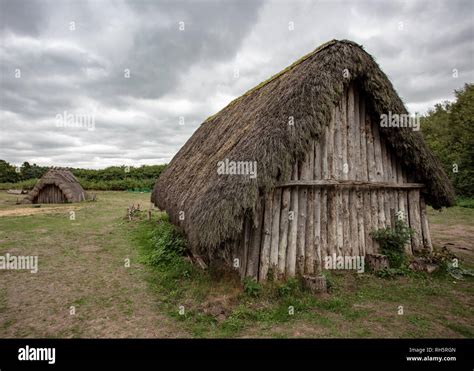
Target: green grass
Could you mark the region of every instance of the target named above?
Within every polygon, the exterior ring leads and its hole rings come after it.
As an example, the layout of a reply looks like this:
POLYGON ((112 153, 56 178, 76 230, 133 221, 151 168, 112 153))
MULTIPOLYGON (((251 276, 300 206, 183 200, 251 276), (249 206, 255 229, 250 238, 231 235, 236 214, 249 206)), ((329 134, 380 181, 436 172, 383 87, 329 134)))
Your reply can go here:
POLYGON ((457 206, 461 207, 474 209, 474 198, 458 198, 456 201, 457 206))
MULTIPOLYGON (((460 205, 448 208, 444 208, 438 211, 428 206, 428 211, 429 219, 430 223, 434 224, 447 225, 461 225, 474 226, 474 208, 466 207, 458 206, 460 205)), ((469 204, 473 202, 470 198, 469 204)))
MULTIPOLYGON (((172 327, 167 334, 188 334, 194 337, 282 337, 474 337, 473 310, 474 287, 472 277, 458 281, 447 275, 410 274, 389 279, 380 278, 373 275, 339 271, 326 272, 330 293, 316 297, 303 290, 296 279, 285 283, 269 282, 263 285, 250 283, 245 286, 235 274, 215 267, 202 271, 180 256, 179 235, 166 221, 162 213, 154 211, 152 221, 147 221, 145 212, 139 213, 133 221, 124 220, 126 206, 141 203, 142 209, 148 206, 149 195, 124 192, 99 192, 97 202, 61 206, 55 212, 23 216, 0 216, 0 253, 11 251, 40 255, 38 279, 30 279, 31 275, 6 273, 6 287, 0 290, 0 332, 7 336, 66 337, 125 336, 131 334, 137 323, 143 327, 143 333, 172 327), (22 299, 31 310, 26 312, 14 307, 15 300, 10 300, 13 287, 22 287, 22 299), (56 327, 56 322, 71 305, 76 305, 76 317, 63 319, 64 324, 56 327), (75 222, 68 219, 67 209, 77 205, 75 222), (126 256, 133 262, 125 276, 121 275, 126 256), (53 285, 58 292, 42 291, 42 285, 53 285), (109 327, 115 325, 128 330, 111 332, 109 327), (403 306, 404 314, 398 315, 398 306, 403 306), (150 311, 160 315, 156 318, 150 315, 150 311), (147 317, 141 321, 144 309, 147 317), (163 250, 157 254, 157 245, 163 250)), ((428 211, 434 236, 462 226, 462 234, 447 236, 457 243, 472 239, 474 209, 457 206, 441 212, 428 211)), ((29 205, 15 205, 16 196, 0 193, 0 211, 31 209, 29 205)), ((472 255, 466 254, 461 264, 466 267, 473 267, 472 255)))
MULTIPOLYGON (((218 273, 201 271, 175 254, 168 264, 151 265, 148 281, 155 295, 161 299, 161 309, 178 321, 195 337, 229 337, 252 336, 290 337, 294 334, 323 337, 431 337, 441 336, 468 337, 474 329, 471 318, 474 313, 459 297, 471 300, 473 296, 472 279, 454 283, 450 277, 444 274, 430 276, 426 274, 414 273, 392 279, 384 279, 368 274, 337 272, 327 273, 331 288, 329 295, 318 297, 304 291, 296 278, 284 283, 270 282, 262 285, 250 280, 240 281, 237 277, 228 273, 221 273, 219 279, 213 278, 218 273), (221 315, 206 312, 207 304, 217 302, 223 297, 227 298, 221 315), (404 315, 398 315, 398 306, 404 306, 404 315), (179 313, 180 304, 186 309, 184 314, 179 313), (447 313, 451 314, 449 321, 443 316, 447 313)), ((157 247, 153 224, 143 220, 137 224, 133 232, 141 247, 140 254, 143 261, 149 261, 149 257, 157 247)))

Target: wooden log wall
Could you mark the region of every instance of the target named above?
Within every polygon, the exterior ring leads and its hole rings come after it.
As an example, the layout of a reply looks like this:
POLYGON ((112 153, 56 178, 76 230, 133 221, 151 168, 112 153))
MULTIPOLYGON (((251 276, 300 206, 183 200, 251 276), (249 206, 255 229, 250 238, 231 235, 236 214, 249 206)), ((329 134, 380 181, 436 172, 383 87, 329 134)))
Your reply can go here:
POLYGON ((235 242, 230 242, 233 256, 239 263, 236 267, 242 277, 253 277, 261 281, 266 280, 270 275, 274 278, 306 274, 319 274, 324 267, 324 258, 331 254, 357 256, 378 252, 380 246, 370 237, 370 232, 376 229, 394 226, 395 218, 402 217, 416 233, 406 247, 406 252, 410 254, 423 250, 432 250, 425 202, 420 194, 421 184, 414 184, 390 145, 381 136, 378 123, 372 119, 364 97, 354 86, 350 84, 337 107, 333 110, 331 120, 323 130, 321 138, 312 143, 311 148, 304 161, 295 164, 291 179, 263 197, 257 208, 255 219, 246 218, 242 234, 235 242))
POLYGON ((39 203, 37 204, 46 203, 63 203, 67 202, 67 200, 60 188, 55 185, 51 184, 48 184, 42 188, 38 194, 37 198, 32 202, 35 203, 39 203))

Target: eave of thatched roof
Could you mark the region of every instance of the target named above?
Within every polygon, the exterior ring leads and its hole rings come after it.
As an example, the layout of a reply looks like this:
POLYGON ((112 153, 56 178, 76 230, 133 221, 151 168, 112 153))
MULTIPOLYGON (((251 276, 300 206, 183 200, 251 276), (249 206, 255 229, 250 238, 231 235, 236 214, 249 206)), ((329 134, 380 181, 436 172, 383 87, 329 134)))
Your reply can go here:
POLYGON ((41 179, 37 182, 35 186, 22 201, 22 203, 32 203, 43 188, 47 185, 53 184, 60 188, 68 202, 79 202, 85 200, 85 194, 84 190, 75 177, 69 170, 53 168, 46 172, 41 179))
MULTIPOLYGON (((232 102, 218 113, 205 121, 176 155, 159 178, 152 194, 152 201, 159 207, 167 211, 172 221, 183 228, 194 247, 211 248, 241 233, 244 215, 253 215, 259 194, 274 187, 277 183, 290 179, 291 171, 295 161, 302 159, 312 140, 319 138, 323 126, 329 122, 331 112, 347 85, 355 79, 368 97, 374 113, 379 116, 383 113, 407 113, 405 107, 388 79, 371 56, 360 46, 350 41, 333 40, 323 45, 284 70, 232 102), (247 177, 225 176, 217 174, 217 162, 226 159, 244 161, 258 161, 258 178, 253 180, 247 177), (288 118, 294 116, 295 125, 291 135, 288 130, 288 118), (343 70, 349 71, 351 78, 344 78, 343 70), (179 218, 180 212, 184 212, 184 221, 179 218)), ((420 133, 407 128, 393 129, 380 128, 382 134, 393 148, 394 152, 409 169, 416 169, 417 180, 426 184, 424 198, 435 208, 452 205, 454 197, 453 189, 439 162, 426 146, 420 133)))

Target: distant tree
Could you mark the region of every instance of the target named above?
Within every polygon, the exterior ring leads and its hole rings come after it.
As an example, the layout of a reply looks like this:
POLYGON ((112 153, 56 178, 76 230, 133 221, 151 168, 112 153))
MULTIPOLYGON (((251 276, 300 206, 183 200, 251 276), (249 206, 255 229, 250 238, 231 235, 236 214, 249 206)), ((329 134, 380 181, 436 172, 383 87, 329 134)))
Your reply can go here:
POLYGON ((440 159, 455 188, 458 195, 466 197, 474 197, 474 84, 465 84, 464 88, 455 91, 455 102, 445 102, 438 104, 423 117, 421 121, 422 132, 428 145, 440 159))
POLYGON ((16 167, 13 165, 4 160, 0 160, 0 183, 12 182, 16 182, 22 179, 19 172, 17 172, 16 167))

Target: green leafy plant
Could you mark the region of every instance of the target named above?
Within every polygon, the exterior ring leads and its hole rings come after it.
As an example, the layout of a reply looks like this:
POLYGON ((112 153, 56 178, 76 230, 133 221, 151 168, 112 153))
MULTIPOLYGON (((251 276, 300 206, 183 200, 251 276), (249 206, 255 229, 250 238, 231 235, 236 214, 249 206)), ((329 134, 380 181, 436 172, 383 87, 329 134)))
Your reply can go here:
POLYGON ((147 262, 151 265, 155 265, 168 264, 180 257, 184 254, 187 248, 187 242, 183 235, 179 232, 175 226, 169 222, 167 214, 163 214, 157 226, 152 233, 152 242, 155 248, 151 252, 148 257, 147 262))
POLYGON ((451 263, 447 263, 446 272, 452 277, 457 280, 463 280, 465 275, 466 276, 474 277, 474 272, 471 270, 462 268, 450 262, 451 263))
POLYGON ((259 297, 262 291, 262 286, 254 279, 248 277, 244 279, 243 284, 245 294, 251 297, 259 297))
POLYGON ((391 279, 396 277, 397 276, 403 275, 407 273, 409 271, 405 268, 385 268, 387 269, 382 269, 376 272, 376 276, 383 278, 386 278, 391 279))
POLYGON ((381 253, 387 255, 390 264, 390 268, 397 269, 403 267, 406 262, 406 257, 404 252, 404 248, 406 244, 415 233, 413 229, 409 228, 403 220, 396 218, 394 228, 382 228, 371 232, 370 234, 374 240, 380 244, 381 253))
POLYGON ((295 277, 291 277, 286 280, 286 282, 281 283, 279 287, 277 289, 277 293, 279 297, 287 297, 295 295, 299 290, 300 286, 299 282, 298 281, 295 277))

